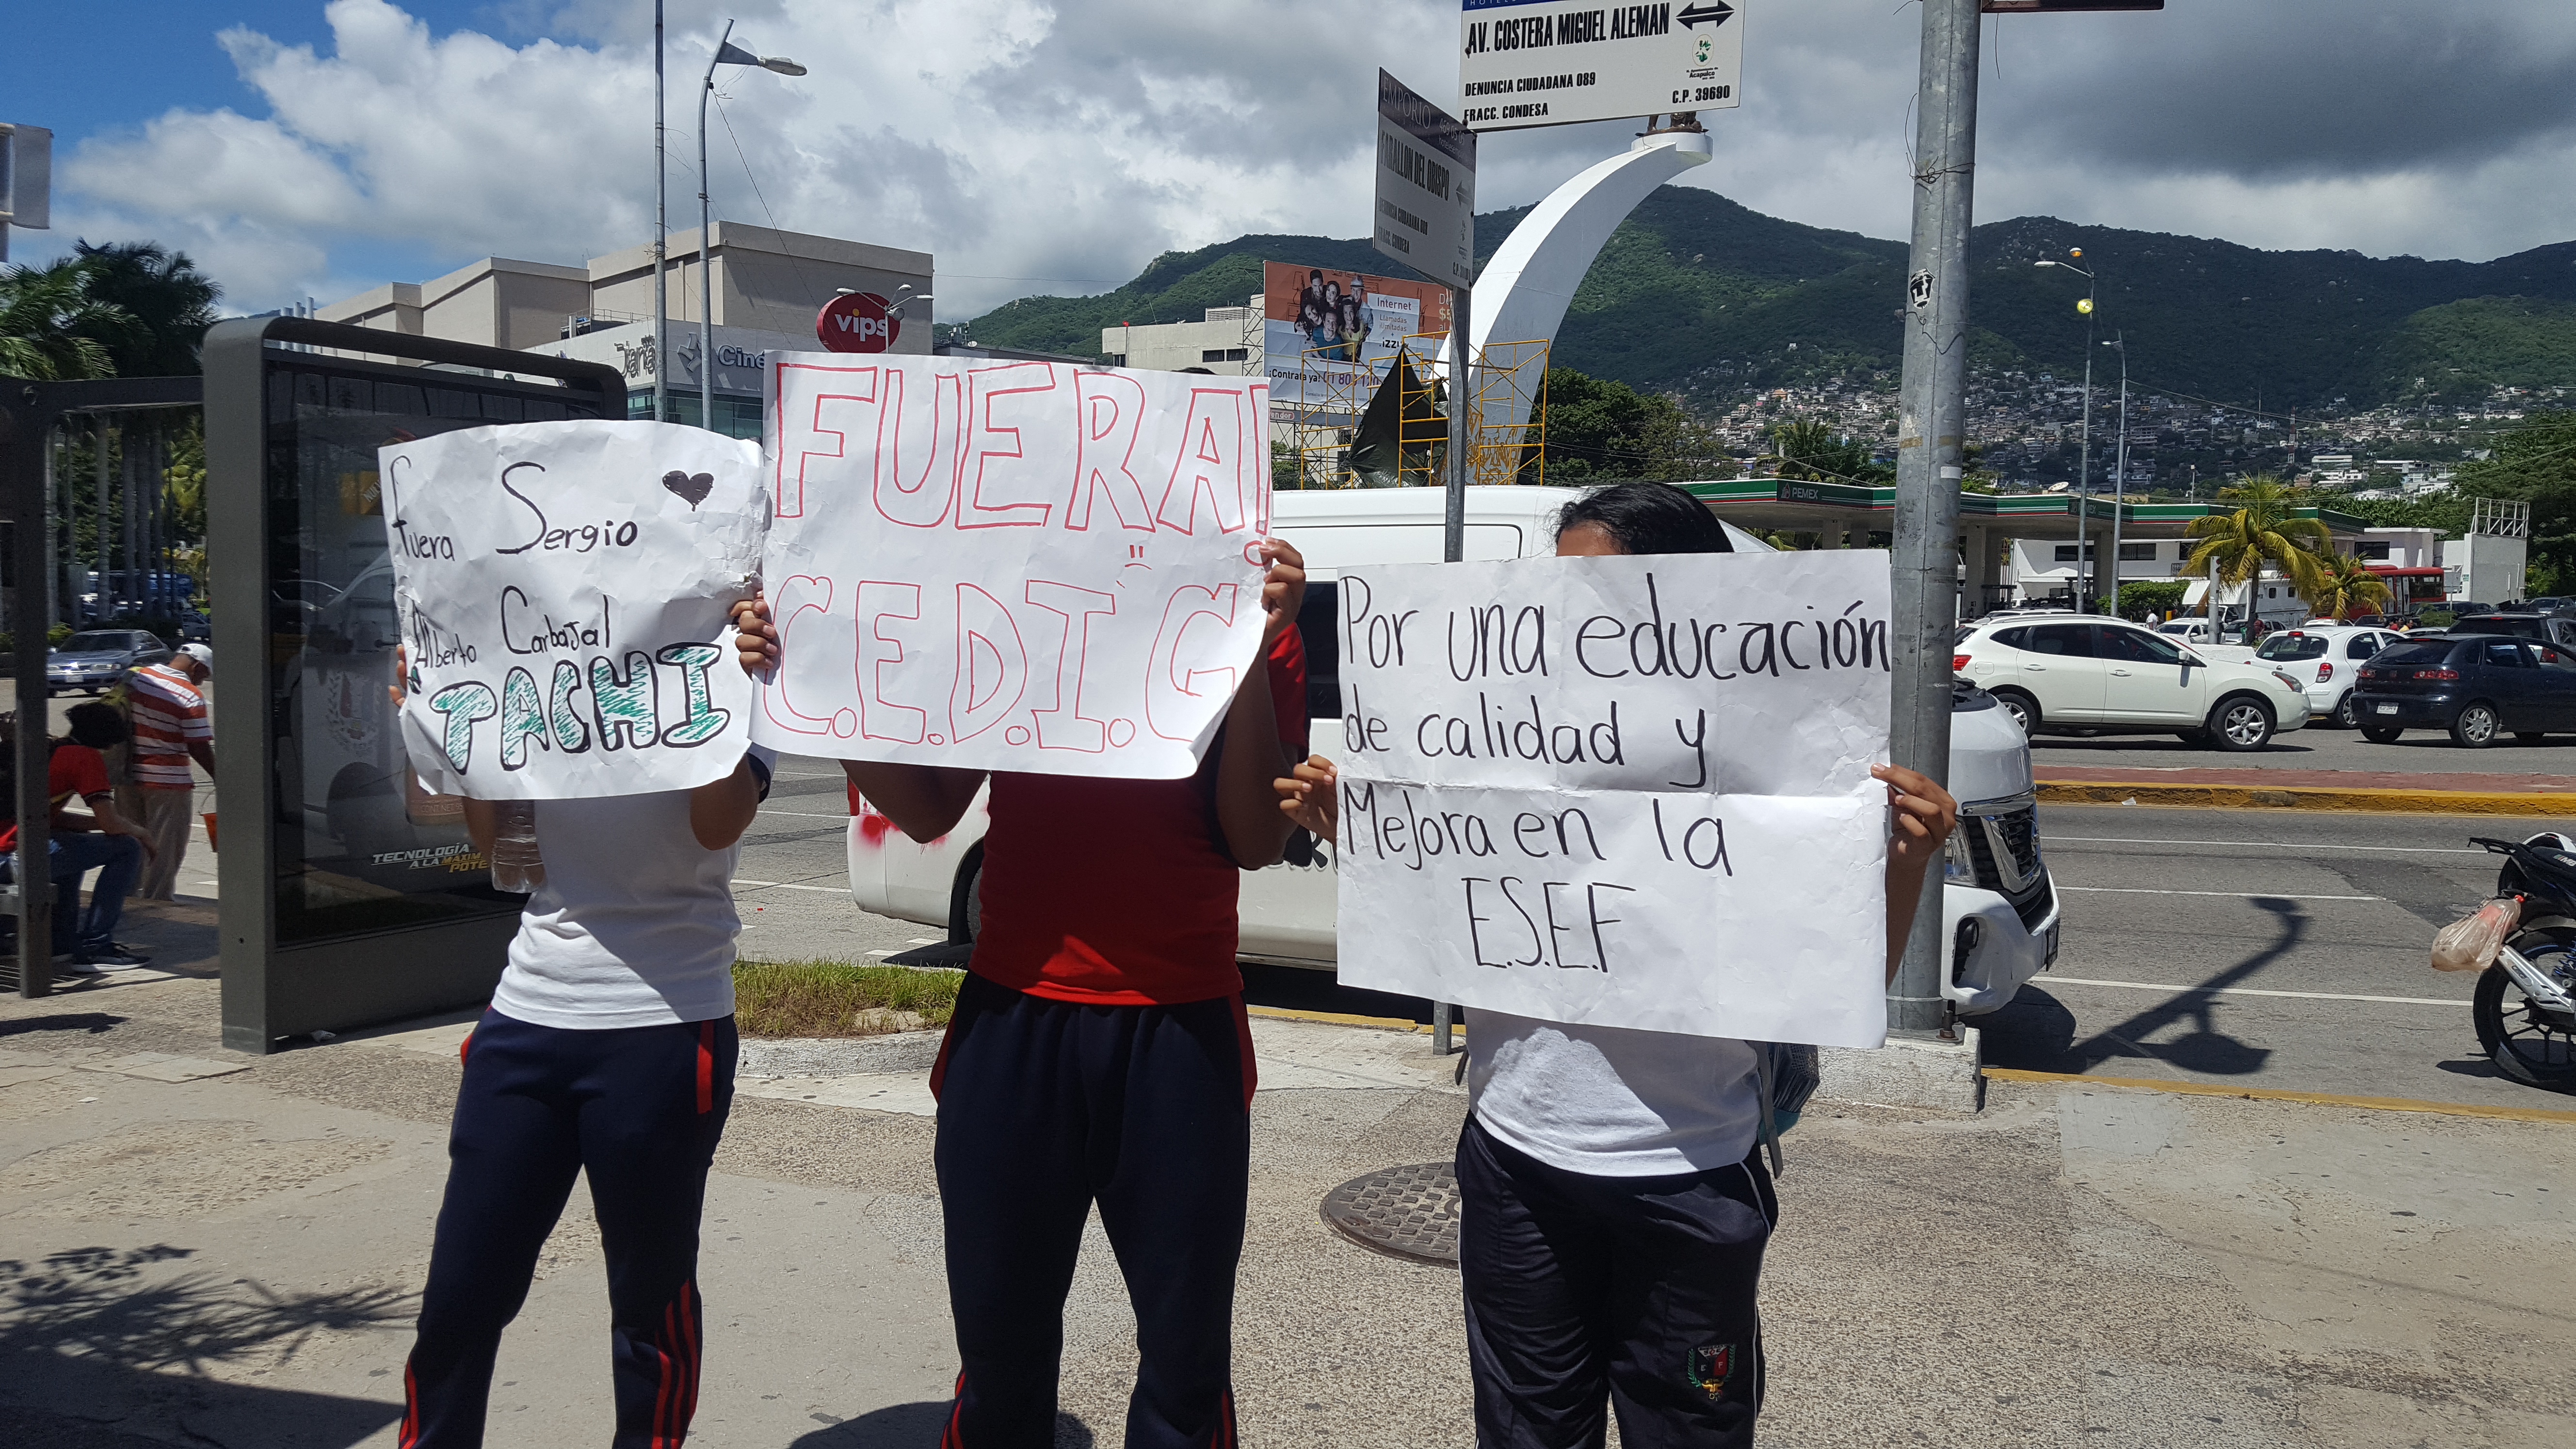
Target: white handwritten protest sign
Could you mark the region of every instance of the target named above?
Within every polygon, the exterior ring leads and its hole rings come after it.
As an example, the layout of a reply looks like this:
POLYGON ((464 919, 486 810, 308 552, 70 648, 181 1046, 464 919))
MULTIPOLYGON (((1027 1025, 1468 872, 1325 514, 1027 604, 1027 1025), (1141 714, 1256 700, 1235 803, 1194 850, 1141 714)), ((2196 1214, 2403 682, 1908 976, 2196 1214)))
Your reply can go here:
POLYGON ((1131 778, 1188 776, 1256 653, 1263 627, 1257 547, 1269 518, 1266 385, 1258 379, 891 355, 771 354, 767 475, 776 514, 764 572, 783 665, 761 688, 753 738, 787 751, 846 758, 1131 778))
POLYGON ((757 446, 700 429, 653 422, 566 421, 473 428, 380 449, 380 475, 409 672, 402 718, 412 768, 437 791, 490 800, 597 797, 693 787, 727 775, 749 743, 751 689, 724 642, 731 602, 748 595, 768 523, 757 446))
POLYGON ((1873 1047, 1883 1041, 1885 793, 1867 774, 1887 747, 1889 578, 1884 553, 1832 551, 1794 554, 1576 558, 1344 569, 1339 586, 1342 722, 1339 971, 1344 982, 1543 1019, 1714 1036, 1873 1047))

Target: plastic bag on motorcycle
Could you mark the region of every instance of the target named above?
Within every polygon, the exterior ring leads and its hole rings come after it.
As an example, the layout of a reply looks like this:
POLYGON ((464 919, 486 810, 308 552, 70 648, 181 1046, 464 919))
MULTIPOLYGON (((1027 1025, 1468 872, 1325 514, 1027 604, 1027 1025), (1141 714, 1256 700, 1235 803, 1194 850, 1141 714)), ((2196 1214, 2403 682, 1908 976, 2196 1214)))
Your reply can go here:
POLYGON ((2433 969, 2449 972, 2482 972, 2495 962, 2504 943, 2517 926, 2521 911, 2520 897, 2504 896, 2486 900, 2475 912, 2443 928, 2435 937, 2430 958, 2433 969))

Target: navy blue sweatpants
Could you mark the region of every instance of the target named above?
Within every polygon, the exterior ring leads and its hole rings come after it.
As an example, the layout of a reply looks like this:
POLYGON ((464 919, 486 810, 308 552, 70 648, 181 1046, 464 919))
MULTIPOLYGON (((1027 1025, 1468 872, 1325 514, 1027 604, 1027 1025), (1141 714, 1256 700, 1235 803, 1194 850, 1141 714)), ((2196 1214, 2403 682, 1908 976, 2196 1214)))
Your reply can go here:
POLYGON ((576 1173, 586 1171, 608 1268, 616 1449, 670 1449, 683 1443, 697 1398, 702 1304, 694 1279, 706 1176, 730 1106, 738 1046, 733 1018, 615 1030, 567 1030, 537 1026, 487 1010, 468 1042, 450 1142, 451 1171, 440 1213, 415 1347, 406 1365, 401 1449, 454 1449, 481 1444, 489 1389, 501 1333, 525 1301, 540 1250, 566 1204, 576 1173))
POLYGON ((1605 1404, 1616 1409, 1622 1443, 1633 1449, 1751 1449, 1765 1373, 1755 1293, 1777 1203, 1768 1174, 1755 1158, 1709 1171, 1656 1177, 1612 1177, 1573 1173, 1541 1162, 1493 1138, 1471 1115, 1457 1144, 1456 1175, 1461 1196, 1460 1253, 1479 1449, 1597 1449, 1605 1440, 1605 1404))
POLYGON ((1168 1007, 1075 1004, 1021 993, 968 975, 933 1079, 939 1102, 936 1153, 954 1324, 963 1366, 943 1449, 1049 1449, 1054 1444, 1063 1312, 1088 1211, 1096 1201, 1135 1311, 1140 1362, 1123 1441, 1128 1449, 1230 1449, 1236 1442, 1230 1380, 1231 1307, 1246 1218, 1252 1054, 1239 996, 1168 1007))

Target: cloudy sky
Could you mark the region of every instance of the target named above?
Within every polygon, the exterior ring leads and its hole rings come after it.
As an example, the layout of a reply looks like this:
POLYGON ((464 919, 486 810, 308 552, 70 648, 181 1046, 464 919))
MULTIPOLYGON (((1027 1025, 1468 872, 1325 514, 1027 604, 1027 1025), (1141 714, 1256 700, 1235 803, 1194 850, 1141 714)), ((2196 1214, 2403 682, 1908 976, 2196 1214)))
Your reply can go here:
MULTIPOLYGON (((1434 100, 1456 103, 1457 4, 1446 0, 669 0, 673 226, 695 225, 693 85, 725 17, 751 49, 803 61, 808 77, 725 71, 710 166, 717 215, 934 252, 942 317, 962 319, 1016 294, 1105 290, 1158 254, 1259 231, 1365 235, 1373 72, 1382 64, 1434 100)), ((13 261, 43 260, 73 240, 154 238, 189 250, 245 311, 434 275, 489 253, 569 263, 646 239, 652 215, 650 0, 122 0, 45 6, 12 20, 13 50, 48 60, 11 78, 8 118, 57 128, 55 231, 12 234, 13 261)), ((2558 0, 2171 0, 2163 13, 2003 17, 1987 21, 1977 205, 1981 221, 2034 213, 2262 245, 2480 259, 2576 237, 2576 3, 2558 0)), ((1747 27, 1742 108, 1709 115, 1718 158, 1688 177, 1759 210, 1809 223, 1902 237, 1920 11, 1902 0, 1738 0, 1747 27)), ((1609 123, 1487 136, 1479 199, 1488 208, 1524 203, 1625 143, 1635 126, 1609 123)))

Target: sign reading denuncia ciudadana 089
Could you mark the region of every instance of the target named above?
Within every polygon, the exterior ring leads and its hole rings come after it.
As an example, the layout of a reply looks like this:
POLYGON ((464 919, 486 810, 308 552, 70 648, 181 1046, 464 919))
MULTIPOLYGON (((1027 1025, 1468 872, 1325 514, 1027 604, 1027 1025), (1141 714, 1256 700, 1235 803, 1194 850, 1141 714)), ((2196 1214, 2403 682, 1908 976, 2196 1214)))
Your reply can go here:
POLYGON ((1377 250, 1451 287, 1469 287, 1474 280, 1473 243, 1475 136, 1457 120, 1380 69, 1372 244, 1377 250))
POLYGON ((1461 55, 1462 118, 1471 131, 1503 130, 1737 106, 1740 82, 1743 21, 1740 0, 1682 0, 1678 3, 1590 5, 1559 0, 1463 0, 1461 55))

